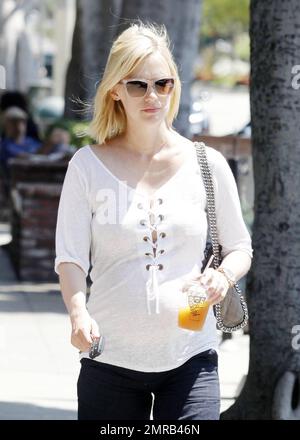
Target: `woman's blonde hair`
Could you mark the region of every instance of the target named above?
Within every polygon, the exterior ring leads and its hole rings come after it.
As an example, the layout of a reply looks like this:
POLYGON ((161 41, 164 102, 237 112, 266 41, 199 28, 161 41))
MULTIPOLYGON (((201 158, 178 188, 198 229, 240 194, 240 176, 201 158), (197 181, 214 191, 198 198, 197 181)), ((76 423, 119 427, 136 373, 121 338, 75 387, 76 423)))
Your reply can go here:
POLYGON ((101 145, 108 140, 123 133, 126 128, 126 114, 122 102, 114 100, 110 93, 112 89, 119 81, 127 76, 141 63, 150 55, 158 52, 163 56, 169 67, 171 74, 175 79, 175 86, 170 99, 170 105, 166 120, 168 126, 171 127, 174 119, 178 114, 181 91, 181 83, 179 77, 177 68, 170 50, 170 41, 165 26, 151 23, 145 24, 139 20, 138 24, 132 22, 129 28, 122 32, 113 43, 108 58, 101 82, 98 86, 93 105, 93 118, 86 132, 101 145))

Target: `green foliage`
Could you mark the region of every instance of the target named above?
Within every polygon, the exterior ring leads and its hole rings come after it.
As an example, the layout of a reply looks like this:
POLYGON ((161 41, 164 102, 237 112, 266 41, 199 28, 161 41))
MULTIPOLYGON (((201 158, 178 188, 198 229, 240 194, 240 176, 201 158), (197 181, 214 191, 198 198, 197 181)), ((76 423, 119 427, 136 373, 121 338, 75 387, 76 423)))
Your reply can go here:
POLYGON ((236 56, 242 60, 247 61, 251 60, 250 59, 250 38, 248 33, 242 33, 235 38, 234 45, 234 52, 236 56))
POLYGON ((232 72, 216 73, 214 67, 221 58, 227 57, 229 61, 240 60, 249 63, 250 55, 249 23, 250 13, 250 0, 203 0, 202 7, 202 11, 200 37, 200 43, 201 63, 198 68, 196 75, 199 79, 213 82, 217 85, 232 87, 238 84, 248 84, 248 74, 239 69, 238 64, 232 68, 232 72))
POLYGON ((88 144, 94 143, 91 137, 86 134, 86 129, 88 128, 89 122, 73 120, 65 119, 59 119, 53 123, 49 128, 50 130, 53 126, 67 129, 71 135, 71 139, 70 143, 76 147, 79 148, 88 144))
POLYGON ((85 145, 89 144, 94 143, 94 142, 90 136, 89 136, 85 133, 87 128, 88 128, 89 122, 80 121, 69 121, 70 126, 71 140, 72 145, 74 145, 79 148, 85 145))
POLYGON ((233 74, 226 74, 228 75, 219 76, 215 76, 211 81, 211 83, 217 86, 220 86, 229 88, 233 88, 236 84, 239 79, 239 78, 237 75, 233 74))
POLYGON ((203 0, 201 26, 201 37, 206 39, 218 37, 230 38, 240 32, 248 31, 249 23, 249 17, 250 13, 249 9, 250 5, 250 0, 203 0))

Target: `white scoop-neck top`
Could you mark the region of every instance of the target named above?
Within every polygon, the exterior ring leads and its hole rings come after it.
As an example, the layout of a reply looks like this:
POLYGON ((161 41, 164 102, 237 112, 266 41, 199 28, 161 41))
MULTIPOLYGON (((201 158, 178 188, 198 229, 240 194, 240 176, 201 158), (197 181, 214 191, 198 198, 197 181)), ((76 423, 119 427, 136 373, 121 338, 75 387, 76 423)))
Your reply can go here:
MULTIPOLYGON (((93 151, 91 147, 92 146, 87 146, 90 152, 99 163, 100 167, 104 169, 118 184, 123 185, 129 190, 134 191, 132 192, 137 193, 147 198, 151 198, 152 197, 144 193, 138 192, 140 191, 136 189, 131 186, 125 181, 121 180, 115 175, 112 172, 101 160, 93 151)), ((155 191, 152 191, 152 194, 155 194, 164 189, 164 187, 172 183, 173 179, 176 179, 179 174, 185 169, 187 165, 193 157, 193 156, 192 152, 191 154, 187 155, 187 157, 183 163, 174 175, 169 179, 155 191)))
MULTIPOLYGON (((181 288, 185 281, 201 271, 207 234, 206 199, 204 186, 195 151, 191 147, 191 153, 173 176, 150 196, 137 191, 112 173, 88 145, 78 149, 69 162, 62 189, 58 210, 56 229, 56 254, 54 269, 58 275, 60 262, 73 262, 80 266, 87 276, 89 271, 92 282, 87 308, 91 316, 98 324, 100 332, 105 338, 104 352, 94 360, 139 371, 150 372, 166 371, 178 367, 194 355, 211 348, 217 349, 218 343, 215 318, 211 307, 201 332, 186 330, 178 327, 178 311, 183 295, 181 288), (152 231, 156 233, 157 240, 153 239, 152 231)), ((252 258, 251 238, 243 219, 236 184, 228 163, 222 154, 210 147, 206 147, 209 164, 213 174, 215 193, 218 234, 223 256, 235 250, 245 251, 252 258)), ((80 352, 79 358, 88 357, 88 352, 80 352)))

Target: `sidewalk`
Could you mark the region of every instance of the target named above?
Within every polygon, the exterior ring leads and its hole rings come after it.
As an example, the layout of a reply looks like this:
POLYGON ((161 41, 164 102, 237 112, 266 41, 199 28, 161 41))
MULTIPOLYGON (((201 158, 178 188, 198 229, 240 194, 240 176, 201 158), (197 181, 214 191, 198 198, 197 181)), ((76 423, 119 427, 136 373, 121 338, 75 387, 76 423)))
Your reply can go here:
MULTIPOLYGON (((17 282, 8 259, 6 251, 1 247, 5 242, 9 241, 9 234, 4 225, 0 224, 0 420, 24 419, 29 420, 67 420, 76 419, 77 404, 76 387, 80 367, 77 351, 69 342, 70 338, 70 322, 59 289, 59 285, 54 283, 23 283, 17 282)), ((225 341, 220 347, 219 354, 219 369, 222 401, 220 409, 224 410, 232 404, 239 391, 239 387, 246 376, 248 365, 248 336, 241 334, 234 335, 234 339, 225 341)))

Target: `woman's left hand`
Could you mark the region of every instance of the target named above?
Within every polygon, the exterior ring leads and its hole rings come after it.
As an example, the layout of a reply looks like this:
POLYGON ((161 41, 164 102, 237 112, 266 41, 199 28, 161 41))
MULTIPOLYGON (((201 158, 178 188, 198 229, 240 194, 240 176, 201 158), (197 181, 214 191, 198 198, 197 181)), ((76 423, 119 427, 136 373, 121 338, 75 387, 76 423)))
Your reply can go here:
POLYGON ((182 291, 185 292, 191 286, 193 282, 197 281, 206 288, 208 299, 211 305, 216 304, 220 302, 224 299, 229 288, 229 284, 225 276, 220 272, 212 268, 208 268, 205 273, 191 279, 191 283, 188 282, 183 285, 182 291))

